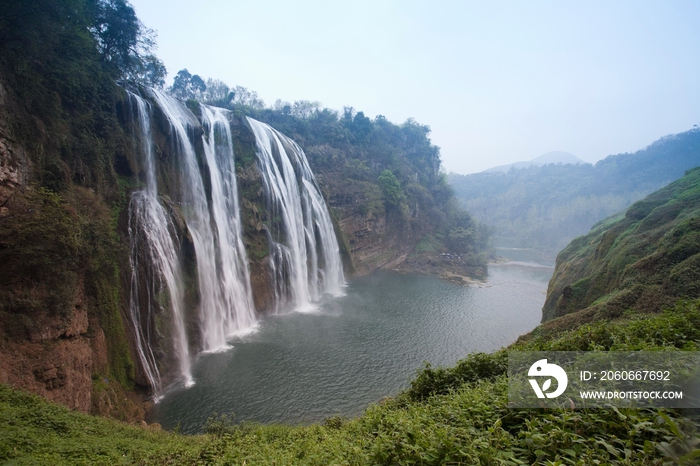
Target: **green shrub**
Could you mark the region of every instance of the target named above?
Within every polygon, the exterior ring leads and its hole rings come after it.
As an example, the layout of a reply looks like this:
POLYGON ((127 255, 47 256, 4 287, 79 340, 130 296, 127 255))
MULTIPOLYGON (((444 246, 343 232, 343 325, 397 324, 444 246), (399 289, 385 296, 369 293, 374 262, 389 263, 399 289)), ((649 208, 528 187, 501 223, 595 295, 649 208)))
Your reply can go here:
POLYGON ((418 371, 406 394, 410 400, 421 400, 433 395, 445 394, 460 387, 465 384, 485 380, 490 380, 507 372, 507 354, 504 350, 493 354, 479 353, 474 353, 459 361, 454 367, 448 368, 439 367, 434 369, 427 361, 424 368, 418 371))

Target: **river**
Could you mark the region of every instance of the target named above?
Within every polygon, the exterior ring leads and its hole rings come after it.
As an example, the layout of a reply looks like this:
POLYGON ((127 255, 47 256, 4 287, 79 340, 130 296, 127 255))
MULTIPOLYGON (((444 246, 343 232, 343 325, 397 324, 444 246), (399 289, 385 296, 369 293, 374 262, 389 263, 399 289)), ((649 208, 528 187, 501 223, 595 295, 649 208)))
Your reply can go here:
POLYGON ((433 365, 451 365, 471 352, 489 352, 508 345, 538 325, 552 268, 529 262, 514 262, 490 265, 486 284, 466 287, 452 284, 431 276, 382 272, 350 280, 343 296, 322 301, 315 312, 274 315, 263 319, 256 331, 231 341, 232 348, 226 352, 200 355, 191 367, 195 386, 170 390, 154 408, 150 421, 161 423, 166 430, 178 427, 183 434, 201 432, 206 420, 214 414, 234 414, 236 421, 249 420, 267 423, 311 423, 333 415, 352 416, 360 415, 368 405, 405 388, 416 371, 426 360, 433 365))

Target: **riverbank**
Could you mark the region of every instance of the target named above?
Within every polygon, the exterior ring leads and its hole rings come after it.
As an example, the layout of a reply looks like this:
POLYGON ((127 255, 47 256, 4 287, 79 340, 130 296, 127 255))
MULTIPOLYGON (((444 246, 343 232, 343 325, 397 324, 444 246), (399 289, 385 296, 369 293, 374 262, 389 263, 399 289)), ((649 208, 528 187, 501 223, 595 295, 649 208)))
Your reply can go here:
MULTIPOLYGON (((695 464, 699 420, 676 411, 640 410, 567 410, 556 412, 508 409, 505 351, 472 355, 449 369, 427 368, 417 374, 407 391, 368 408, 362 416, 352 419, 330 418, 321 423, 300 427, 278 425, 234 424, 229 416, 211 417, 203 435, 188 436, 144 428, 71 411, 40 398, 0 386, 0 461, 22 464, 74 465, 79 464, 284 464, 288 465, 367 464, 580 464, 642 465, 659 464, 695 464)), ((533 336, 529 341, 515 344, 511 349, 530 350, 578 350, 594 347, 616 350, 644 347, 648 349, 677 350, 694 342, 696 351, 700 346, 700 301, 686 302, 663 314, 620 318, 588 328, 533 336)))
POLYGON ((474 285, 482 285, 487 282, 488 272, 487 265, 475 265, 473 257, 467 254, 443 253, 437 254, 417 254, 409 255, 399 263, 390 267, 390 270, 404 274, 411 273, 417 273, 426 275, 435 276, 452 283, 465 286, 474 285))

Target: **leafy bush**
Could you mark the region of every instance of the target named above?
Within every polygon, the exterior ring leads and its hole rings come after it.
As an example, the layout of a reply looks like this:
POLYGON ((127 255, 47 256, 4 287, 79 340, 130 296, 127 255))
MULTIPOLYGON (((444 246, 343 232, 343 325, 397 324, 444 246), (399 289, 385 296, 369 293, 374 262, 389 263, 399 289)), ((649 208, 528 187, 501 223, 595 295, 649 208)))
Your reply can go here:
POLYGON ((403 196, 399 182, 393 173, 389 170, 384 170, 380 175, 378 179, 379 185, 384 195, 385 200, 392 206, 397 206, 403 200, 403 196))
POLYGON ((439 367, 434 369, 427 361, 423 370, 418 371, 416 377, 412 381, 409 389, 405 393, 410 400, 421 400, 434 395, 446 394, 466 384, 483 380, 491 380, 506 373, 507 369, 507 354, 504 350, 492 354, 480 353, 474 353, 459 361, 454 367, 448 368, 439 367))

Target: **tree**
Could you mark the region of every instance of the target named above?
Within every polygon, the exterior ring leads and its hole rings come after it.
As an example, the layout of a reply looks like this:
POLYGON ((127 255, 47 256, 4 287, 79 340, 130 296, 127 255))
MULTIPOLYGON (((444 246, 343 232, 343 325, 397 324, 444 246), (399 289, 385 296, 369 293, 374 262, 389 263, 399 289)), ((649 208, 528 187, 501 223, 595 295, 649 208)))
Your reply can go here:
POLYGON ((379 175, 378 182, 386 200, 391 206, 397 206, 404 198, 399 181, 393 173, 389 170, 385 170, 379 175))
POLYGON ((221 107, 226 107, 235 98, 235 93, 230 90, 229 86, 222 81, 216 79, 208 78, 206 82, 206 88, 203 97, 204 103, 221 107))
POLYGON ((372 131, 372 123, 370 119, 364 115, 364 112, 360 111, 355 115, 353 119, 353 123, 351 127, 353 134, 360 140, 365 140, 372 131))
POLYGON ((165 76, 167 75, 167 71, 163 62, 154 55, 147 55, 137 62, 137 65, 134 72, 128 74, 127 79, 150 87, 163 88, 165 84, 165 76))
POLYGON ((183 100, 187 100, 191 99, 200 100, 207 89, 207 87, 203 79, 198 75, 192 75, 187 69, 183 69, 178 72, 170 89, 170 92, 177 97, 183 100))
POLYGON ((291 110, 291 114, 299 118, 306 119, 316 112, 321 108, 321 103, 317 101, 299 100, 301 101, 295 101, 291 110))
POLYGON ((239 106, 247 107, 254 110, 261 110, 265 108, 265 104, 263 100, 259 98, 257 92, 249 90, 242 86, 237 86, 233 89, 235 94, 233 100, 233 104, 239 106))
POLYGON ((164 64, 153 53, 156 46, 156 32, 145 27, 137 18, 133 7, 125 0, 92 0, 93 19, 90 31, 97 42, 98 50, 103 61, 108 67, 115 78, 158 87, 162 87, 166 72, 164 64))

